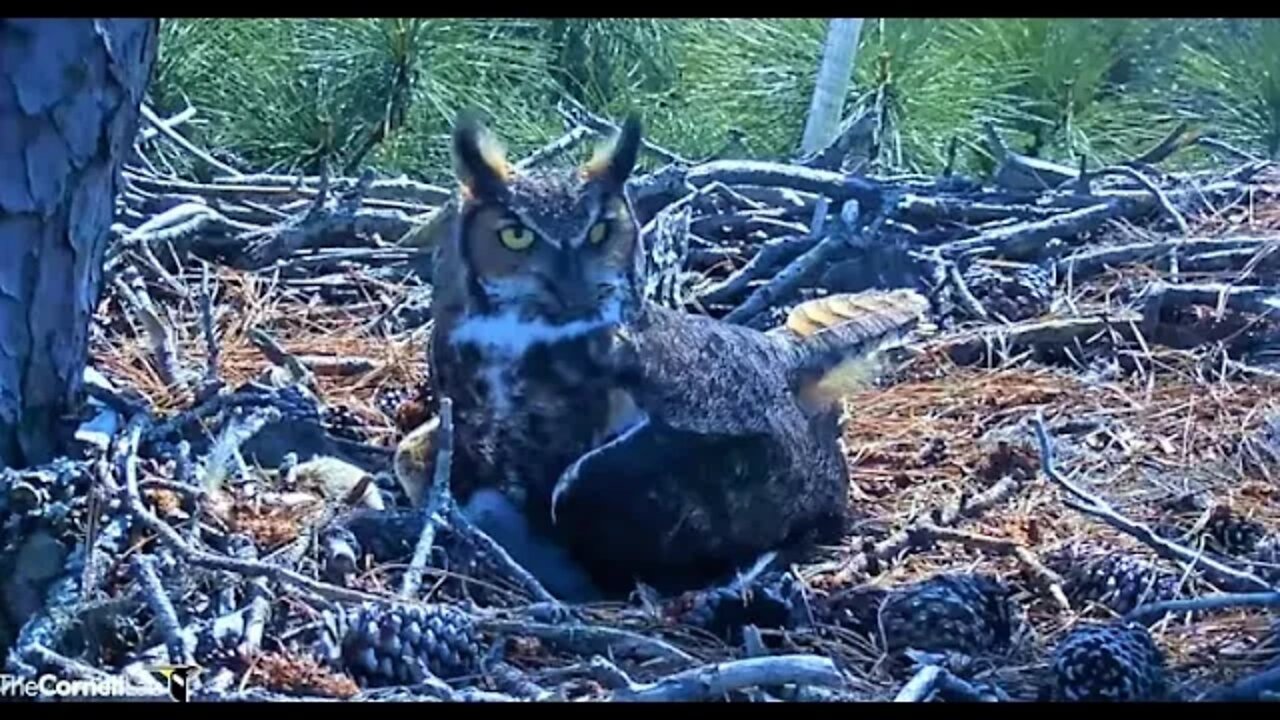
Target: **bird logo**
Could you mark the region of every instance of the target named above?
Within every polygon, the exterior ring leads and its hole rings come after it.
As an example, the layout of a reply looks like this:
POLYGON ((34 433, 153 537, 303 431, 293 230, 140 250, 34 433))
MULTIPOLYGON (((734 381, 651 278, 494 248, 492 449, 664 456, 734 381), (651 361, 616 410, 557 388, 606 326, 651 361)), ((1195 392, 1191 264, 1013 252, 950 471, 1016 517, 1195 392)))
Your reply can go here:
POLYGON ((189 696, 189 686, 190 682, 200 668, 195 665, 175 665, 171 666, 161 666, 153 668, 152 671, 164 678, 167 684, 167 689, 172 699, 177 702, 182 703, 188 702, 189 696))

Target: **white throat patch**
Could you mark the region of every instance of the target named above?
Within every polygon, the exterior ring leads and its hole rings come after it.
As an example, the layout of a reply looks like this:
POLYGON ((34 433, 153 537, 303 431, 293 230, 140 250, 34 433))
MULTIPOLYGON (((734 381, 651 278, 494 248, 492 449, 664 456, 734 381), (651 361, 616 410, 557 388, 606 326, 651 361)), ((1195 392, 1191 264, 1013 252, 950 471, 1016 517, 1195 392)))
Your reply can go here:
POLYGON ((523 320, 513 311, 507 311, 497 315, 472 317, 457 326, 449 336, 451 344, 474 344, 482 347, 487 353, 513 357, 521 356, 534 346, 570 340, 617 323, 619 319, 618 307, 612 304, 605 307, 599 317, 588 320, 581 320, 559 325, 550 324, 542 320, 523 320))

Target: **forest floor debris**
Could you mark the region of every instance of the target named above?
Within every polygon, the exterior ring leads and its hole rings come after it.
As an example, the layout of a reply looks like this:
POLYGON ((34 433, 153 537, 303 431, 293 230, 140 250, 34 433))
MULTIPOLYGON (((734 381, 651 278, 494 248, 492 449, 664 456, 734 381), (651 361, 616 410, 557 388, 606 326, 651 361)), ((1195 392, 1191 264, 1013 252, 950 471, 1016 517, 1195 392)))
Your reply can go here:
POLYGON ((281 697, 478 700, 1031 700, 1061 692, 1054 648, 1081 627, 1139 619, 1162 654, 1174 698, 1251 697, 1276 688, 1280 615, 1265 593, 1280 583, 1280 329, 1273 310, 1280 298, 1280 172, 1261 162, 1203 174, 1165 174, 1142 164, 1036 191, 948 177, 852 178, 833 171, 764 162, 718 161, 692 167, 673 165, 635 181, 656 301, 765 328, 800 299, 876 286, 917 286, 932 299, 931 325, 897 351, 898 365, 880 385, 848 395, 845 436, 856 520, 850 537, 793 568, 759 568, 727 586, 663 599, 641 587, 629 601, 569 608, 550 601, 445 500, 434 506, 432 533, 389 475, 397 439, 428 419, 429 253, 414 245, 447 193, 405 180, 235 176, 201 184, 132 165, 126 173, 109 277, 91 338, 97 418, 82 427, 84 457, 5 475, 3 550, 6 603, 27 613, 8 639, 10 672, 124 677, 140 695, 162 693, 142 669, 192 659, 202 668, 192 687, 195 699, 281 697), (298 481, 300 464, 328 455, 354 470, 318 484, 298 481), (1189 601, 1246 591, 1253 600, 1189 601), (1046 474, 1047 446, 1060 480, 1046 474))

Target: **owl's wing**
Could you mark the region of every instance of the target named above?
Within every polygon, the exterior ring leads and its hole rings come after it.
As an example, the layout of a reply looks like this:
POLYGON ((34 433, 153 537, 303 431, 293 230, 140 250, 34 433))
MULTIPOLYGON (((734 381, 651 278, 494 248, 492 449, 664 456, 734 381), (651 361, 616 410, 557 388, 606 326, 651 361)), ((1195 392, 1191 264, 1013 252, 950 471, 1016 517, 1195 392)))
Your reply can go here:
POLYGON ((569 498, 576 495, 580 497, 599 489, 598 478, 610 478, 609 484, 615 489, 625 490, 631 483, 627 482, 638 475, 642 477, 652 468, 644 467, 658 461, 666 449, 667 462, 670 462, 670 448, 662 446, 675 437, 663 437, 662 433, 655 431, 655 426, 649 417, 643 417, 615 438, 586 453, 571 465, 559 478, 553 490, 551 502, 551 515, 553 523, 558 521, 559 507, 569 498))
POLYGON ((679 430, 646 416, 617 437, 583 455, 563 473, 552 492, 551 520, 571 538, 571 543, 607 573, 659 568, 663 574, 678 573, 685 564, 724 553, 723 539, 741 536, 732 525, 741 519, 734 511, 737 496, 725 489, 751 486, 769 451, 767 439, 759 436, 713 436, 679 430))
POLYGON ((706 436, 741 436, 767 434, 790 419, 786 414, 798 411, 787 381, 795 350, 790 341, 702 316, 688 315, 658 307, 651 307, 645 322, 623 332, 621 342, 627 352, 622 384, 641 411, 671 429, 706 436))
POLYGON ((592 507, 622 508, 627 513, 642 514, 647 504, 652 512, 665 512, 660 507, 675 495, 697 496, 707 491, 716 496, 722 494, 719 489, 724 483, 734 484, 734 475, 743 473, 751 474, 753 468, 763 463, 768 452, 767 439, 758 434, 741 436, 705 435, 674 428, 661 421, 646 416, 613 439, 587 452, 562 473, 552 493, 552 520, 557 521, 559 509, 567 499, 589 500, 592 507))

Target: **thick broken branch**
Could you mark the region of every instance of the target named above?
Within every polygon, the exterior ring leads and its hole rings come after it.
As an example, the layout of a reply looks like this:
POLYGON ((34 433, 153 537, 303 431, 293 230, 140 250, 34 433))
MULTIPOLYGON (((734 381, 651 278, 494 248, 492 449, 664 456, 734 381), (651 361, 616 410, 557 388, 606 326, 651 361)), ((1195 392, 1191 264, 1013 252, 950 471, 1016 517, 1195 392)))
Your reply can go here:
POLYGON ((1280 592, 1261 592, 1259 593, 1226 593, 1195 598, 1160 602, 1139 606, 1126 615, 1126 620, 1137 622, 1149 622, 1167 614, 1177 615, 1217 610, 1251 607, 1280 607, 1280 592))
POLYGON ((906 683, 895 698, 893 702, 924 702, 936 691, 944 671, 942 667, 935 665, 925 665, 906 683))
POLYGON ((1165 283, 1157 283, 1151 287, 1148 293, 1148 302, 1144 309, 1144 322, 1155 322, 1154 314, 1165 308, 1179 308, 1194 305, 1211 305, 1219 315, 1227 309, 1266 315, 1280 310, 1280 288, 1271 288, 1256 286, 1235 286, 1209 283, 1172 285, 1165 283))
POLYGON ((1028 350, 1054 350, 1088 343, 1091 338, 1102 337, 1107 333, 1115 333, 1128 340, 1135 336, 1135 328, 1142 318, 1137 312, 1122 312, 1109 315, 1028 321, 1004 326, 982 327, 945 336, 922 345, 917 349, 935 349, 943 351, 956 363, 993 362, 1001 355, 1008 357, 1017 355, 1028 350))
POLYGON ((831 660, 811 655, 780 655, 761 658, 754 658, 707 665, 671 675, 653 683, 635 684, 614 690, 609 699, 616 702, 689 702, 722 699, 733 691, 749 687, 796 684, 838 688, 845 685, 844 678, 831 660))
POLYGON ((711 182, 718 182, 728 185, 753 185, 785 188, 824 195, 837 204, 856 199, 862 207, 863 213, 869 216, 879 213, 884 202, 885 188, 874 180, 832 172, 761 161, 726 161, 707 162, 690 170, 686 178, 691 185, 699 187, 711 182))
POLYGON ((611 654, 615 656, 632 656, 641 659, 660 659, 688 664, 696 661, 692 656, 662 640, 622 629, 576 622, 553 624, 530 622, 526 620, 486 619, 477 619, 477 624, 487 631, 523 636, 528 636, 559 645, 570 651, 586 654, 611 654))
POLYGON ((1025 222, 984 232, 974 237, 945 244, 940 248, 945 257, 996 255, 1012 259, 1020 259, 1038 256, 1052 239, 1075 236, 1098 228, 1108 221, 1122 215, 1122 208, 1118 203, 1098 202, 1087 207, 1059 214, 1043 220, 1025 222))
POLYGON ((1057 262, 1057 273, 1062 277, 1070 276, 1076 282, 1095 276, 1108 268, 1141 263, 1151 263, 1161 268, 1166 263, 1171 254, 1176 254, 1184 257, 1197 254, 1219 251, 1242 250, 1257 251, 1272 243, 1280 242, 1280 238, 1177 238, 1083 249, 1057 262))

